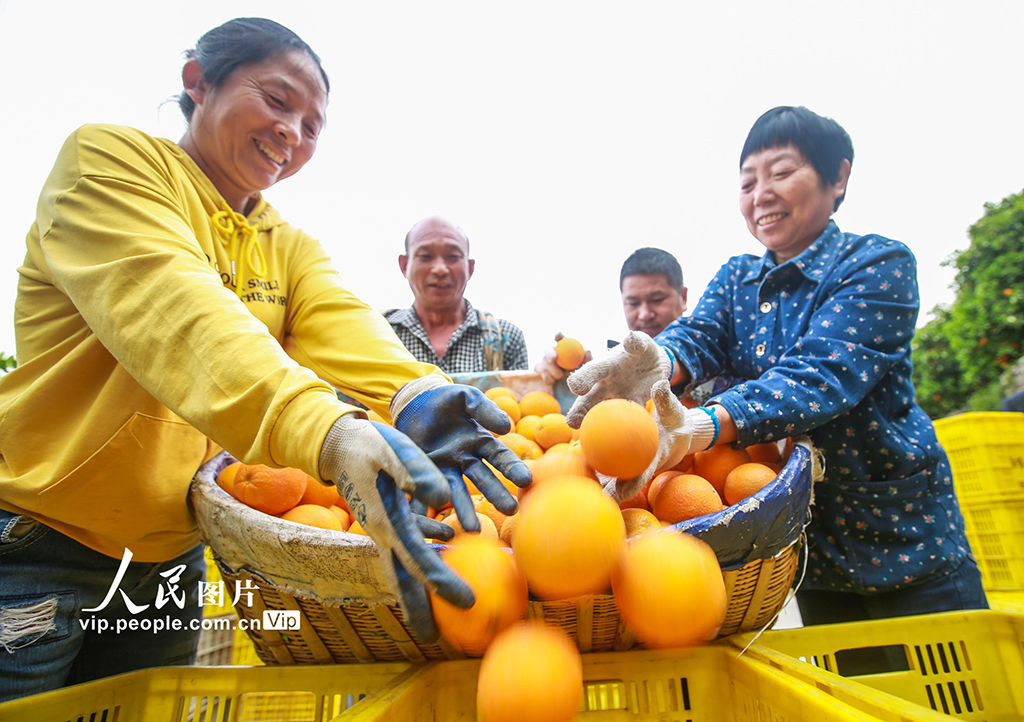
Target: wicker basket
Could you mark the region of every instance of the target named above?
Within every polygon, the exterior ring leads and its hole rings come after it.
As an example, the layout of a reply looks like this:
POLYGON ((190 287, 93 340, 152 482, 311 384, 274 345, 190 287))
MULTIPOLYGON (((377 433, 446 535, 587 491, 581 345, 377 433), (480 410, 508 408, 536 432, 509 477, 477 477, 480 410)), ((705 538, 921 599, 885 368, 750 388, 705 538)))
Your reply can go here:
MULTIPOLYGON (((296 525, 254 511, 223 492, 214 481, 217 472, 232 460, 226 456, 205 466, 195 478, 190 495, 201 530, 211 548, 222 577, 231 589, 252 590, 251 605, 244 593, 236 607, 260 659, 269 664, 312 664, 465 658, 479 655, 479 650, 463 650, 442 639, 430 645, 414 637, 384 580, 372 541, 366 537, 296 525), (266 611, 298 612, 299 623, 296 631, 277 631, 260 628, 266 611)), ((771 623, 784 606, 798 566, 799 538, 809 519, 813 450, 808 442, 800 442, 774 482, 747 500, 720 513, 677 524, 674 528, 703 538, 716 550, 723 567, 728 597, 727 615, 720 635, 759 629, 771 623)), ((621 622, 611 593, 554 601, 530 601, 527 614, 561 628, 574 638, 582 652, 621 651, 637 645, 621 622)))

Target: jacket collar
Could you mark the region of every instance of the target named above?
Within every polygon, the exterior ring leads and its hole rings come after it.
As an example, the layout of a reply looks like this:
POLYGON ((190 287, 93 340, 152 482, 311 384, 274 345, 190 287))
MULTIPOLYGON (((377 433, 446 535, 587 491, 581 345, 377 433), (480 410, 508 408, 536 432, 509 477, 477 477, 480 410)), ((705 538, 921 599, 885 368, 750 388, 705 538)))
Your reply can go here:
POLYGON ((843 242, 844 235, 832 220, 814 242, 801 253, 780 266, 776 264, 773 254, 769 250, 760 258, 753 262, 741 282, 746 283, 758 282, 772 269, 789 265, 796 268, 811 282, 817 283, 825 276, 827 266, 834 257, 836 252, 843 242))

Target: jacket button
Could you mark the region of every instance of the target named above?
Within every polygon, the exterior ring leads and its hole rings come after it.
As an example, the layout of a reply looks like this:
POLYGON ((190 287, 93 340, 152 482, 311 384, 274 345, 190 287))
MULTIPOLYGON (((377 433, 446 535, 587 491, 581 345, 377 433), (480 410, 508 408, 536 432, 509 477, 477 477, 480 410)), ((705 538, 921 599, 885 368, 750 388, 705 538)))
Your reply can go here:
POLYGON ((756 356, 761 357, 765 354, 766 350, 766 344, 759 344, 755 349, 756 356))
POLYGON ((762 313, 766 313, 770 312, 772 308, 772 304, 768 301, 764 301, 760 306, 760 310, 762 313))

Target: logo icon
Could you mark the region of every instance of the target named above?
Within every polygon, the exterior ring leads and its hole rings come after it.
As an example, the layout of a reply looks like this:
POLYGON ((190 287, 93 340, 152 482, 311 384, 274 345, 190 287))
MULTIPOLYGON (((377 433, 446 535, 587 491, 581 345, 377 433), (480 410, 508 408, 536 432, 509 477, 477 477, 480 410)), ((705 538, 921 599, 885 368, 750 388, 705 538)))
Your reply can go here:
POLYGON ((264 610, 262 628, 266 630, 281 631, 298 631, 300 623, 300 614, 298 610, 264 610))

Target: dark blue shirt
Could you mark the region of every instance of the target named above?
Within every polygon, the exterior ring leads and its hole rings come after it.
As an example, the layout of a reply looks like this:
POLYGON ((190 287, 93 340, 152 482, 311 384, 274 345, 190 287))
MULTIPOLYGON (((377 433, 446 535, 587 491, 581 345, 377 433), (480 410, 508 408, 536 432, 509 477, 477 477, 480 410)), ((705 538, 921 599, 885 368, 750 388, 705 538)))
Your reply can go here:
POLYGON ((893 590, 955 570, 969 551, 947 456, 937 441, 932 422, 915 401, 910 346, 919 309, 915 258, 904 244, 880 236, 844 234, 831 222, 817 240, 797 257, 777 266, 773 254, 735 256, 717 273, 691 316, 678 319, 657 337, 691 373, 691 386, 725 373, 743 381, 714 397, 734 418, 740 447, 806 433, 825 455, 825 478, 816 486, 812 520, 808 528, 809 568, 804 583, 808 588, 869 592, 893 590))

